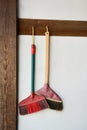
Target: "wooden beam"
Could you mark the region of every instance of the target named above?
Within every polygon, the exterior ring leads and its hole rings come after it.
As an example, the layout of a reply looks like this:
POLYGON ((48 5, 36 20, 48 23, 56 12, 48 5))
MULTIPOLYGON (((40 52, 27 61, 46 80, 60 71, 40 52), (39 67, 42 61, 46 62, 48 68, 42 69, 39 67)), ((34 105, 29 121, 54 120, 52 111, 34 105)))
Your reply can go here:
POLYGON ((16 106, 17 99, 16 101, 17 94, 16 89, 17 91, 16 82, 16 76, 17 78, 16 71, 16 53, 17 49, 16 40, 16 0, 0 0, 0 130, 16 130, 16 119, 17 121, 16 114, 16 110, 17 104, 16 106))
POLYGON ((60 20, 52 20, 36 19, 18 19, 18 34, 21 35, 31 35, 31 27, 34 26, 35 26, 35 35, 44 35, 46 28, 47 25, 49 27, 50 35, 53 36, 87 36, 87 21, 76 21, 60 20))

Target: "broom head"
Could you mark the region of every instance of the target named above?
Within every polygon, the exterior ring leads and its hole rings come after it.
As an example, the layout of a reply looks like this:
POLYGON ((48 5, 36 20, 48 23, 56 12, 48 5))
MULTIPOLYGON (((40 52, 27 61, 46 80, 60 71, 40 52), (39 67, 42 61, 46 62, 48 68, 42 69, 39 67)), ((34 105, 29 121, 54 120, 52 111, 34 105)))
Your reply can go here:
POLYGON ((51 89, 49 85, 50 84, 44 84, 44 85, 40 90, 36 91, 37 96, 38 95, 42 95, 46 97, 46 100, 49 105, 51 109, 60 110, 64 109, 63 108, 63 102, 61 98, 57 93, 56 95, 56 92, 51 89))
POLYGON ((34 93, 34 95, 33 99, 31 95, 25 99, 20 102, 19 105, 19 111, 21 115, 29 114, 32 113, 37 112, 41 110, 45 109, 49 107, 46 101, 44 96, 36 95, 34 93))

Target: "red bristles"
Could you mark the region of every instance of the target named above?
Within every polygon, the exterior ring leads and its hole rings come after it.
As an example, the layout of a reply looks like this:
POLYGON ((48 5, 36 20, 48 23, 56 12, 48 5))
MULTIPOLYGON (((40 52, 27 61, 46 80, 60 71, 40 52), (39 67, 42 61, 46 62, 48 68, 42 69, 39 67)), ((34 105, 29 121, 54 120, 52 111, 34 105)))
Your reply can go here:
POLYGON ((37 112, 41 110, 41 107, 38 102, 34 102, 36 103, 29 104, 27 107, 28 113, 30 113, 37 112))
POLYGON ((32 113, 37 112, 41 110, 45 109, 49 107, 44 97, 42 96, 34 95, 34 98, 33 98, 30 96, 23 100, 19 103, 19 111, 21 115, 29 114, 32 113))

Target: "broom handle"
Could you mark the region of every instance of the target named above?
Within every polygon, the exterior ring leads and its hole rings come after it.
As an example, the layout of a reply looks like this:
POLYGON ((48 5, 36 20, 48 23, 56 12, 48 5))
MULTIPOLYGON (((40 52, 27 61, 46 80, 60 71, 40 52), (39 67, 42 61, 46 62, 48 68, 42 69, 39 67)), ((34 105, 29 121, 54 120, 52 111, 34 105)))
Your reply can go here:
POLYGON ((50 39, 48 29, 47 27, 47 31, 45 33, 46 40, 46 44, 45 51, 46 51, 45 58, 45 84, 48 84, 49 82, 49 66, 50 54, 49 56, 50 52, 50 39))
POLYGON ((35 76, 34 77, 35 73, 35 48, 36 48, 34 44, 32 45, 31 46, 31 92, 32 98, 34 96, 34 92, 35 92, 34 88, 35 76))
POLYGON ((31 97, 34 98, 34 94, 35 90, 34 85, 35 87, 35 59, 36 47, 34 43, 34 27, 32 27, 32 39, 31 52, 31 97))

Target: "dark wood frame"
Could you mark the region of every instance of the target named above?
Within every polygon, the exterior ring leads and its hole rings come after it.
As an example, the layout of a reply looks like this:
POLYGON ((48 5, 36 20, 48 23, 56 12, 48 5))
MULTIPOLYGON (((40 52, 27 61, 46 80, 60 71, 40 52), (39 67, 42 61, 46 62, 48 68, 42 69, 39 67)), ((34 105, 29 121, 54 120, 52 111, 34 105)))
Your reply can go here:
POLYGON ((18 34, 25 35, 31 35, 31 27, 34 26, 35 26, 35 35, 44 35, 44 33, 46 30, 46 26, 48 26, 50 33, 51 36, 87 36, 87 21, 78 21, 62 20, 54 20, 38 19, 18 19, 18 34))
POLYGON ((16 29, 17 19, 17 4, 16 0, 0 0, 0 130, 16 130, 17 128, 17 33, 16 29))
POLYGON ((17 124, 18 120, 17 119, 17 111, 18 105, 17 107, 18 101, 17 97, 18 89, 18 66, 17 62, 18 58, 18 54, 17 33, 20 35, 31 35, 31 27, 34 26, 35 26, 35 34, 38 35, 44 35, 46 25, 47 26, 49 27, 50 35, 55 36, 87 36, 87 21, 73 21, 55 20, 50 20, 32 19, 18 19, 17 21, 17 4, 16 0, 0 0, 0 130, 17 130, 17 124))

